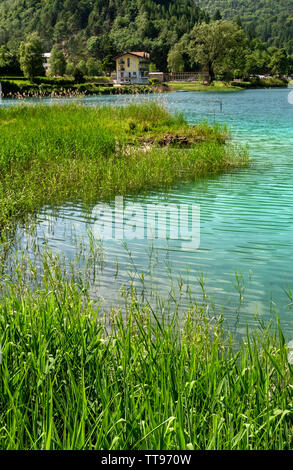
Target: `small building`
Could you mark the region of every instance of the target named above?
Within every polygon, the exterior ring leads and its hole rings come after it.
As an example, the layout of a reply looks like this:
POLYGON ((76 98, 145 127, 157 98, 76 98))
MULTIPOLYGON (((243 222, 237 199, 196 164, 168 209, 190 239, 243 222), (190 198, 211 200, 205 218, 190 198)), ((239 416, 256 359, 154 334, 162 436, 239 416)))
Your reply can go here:
POLYGON ((50 62, 51 53, 44 53, 43 55, 44 61, 43 65, 45 69, 46 74, 50 73, 49 72, 50 66, 49 60, 50 62))
POLYGON ((146 52, 126 52, 114 58, 116 62, 116 78, 115 82, 119 85, 128 84, 147 84, 149 81, 149 70, 150 54, 146 52))

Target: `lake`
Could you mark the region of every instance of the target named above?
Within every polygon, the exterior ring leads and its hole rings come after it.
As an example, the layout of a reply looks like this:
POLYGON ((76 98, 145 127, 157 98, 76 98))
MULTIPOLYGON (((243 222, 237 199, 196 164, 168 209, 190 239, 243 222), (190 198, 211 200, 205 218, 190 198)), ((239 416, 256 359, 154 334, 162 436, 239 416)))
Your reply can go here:
MULTIPOLYGON (((223 306, 225 320, 240 332, 244 330, 245 324, 256 325, 255 313, 267 321, 275 312, 279 314, 283 328, 288 334, 293 332, 293 307, 287 291, 289 286, 293 286, 293 107, 288 101, 289 89, 269 89, 221 93, 183 92, 145 96, 117 96, 89 97, 79 101, 91 106, 106 104, 114 106, 140 100, 155 99, 165 104, 169 110, 183 112, 190 123, 195 123, 203 119, 225 123, 232 129, 234 140, 248 145, 253 164, 250 168, 231 173, 210 177, 191 184, 179 185, 166 192, 152 192, 134 197, 129 195, 125 200, 126 204, 139 203, 144 207, 162 202, 191 205, 200 205, 200 247, 196 250, 183 249, 175 239, 165 243, 161 240, 128 240, 127 245, 119 241, 107 241, 103 243, 104 258, 103 269, 98 269, 98 274, 91 284, 91 295, 107 307, 119 303, 121 288, 132 279, 139 291, 154 298, 167 299, 171 306, 175 295, 184 307, 191 299, 199 302, 203 300, 201 282, 204 278, 205 291, 212 311, 219 313, 223 306), (140 277, 143 271, 144 275, 143 283, 140 277)), ((67 260, 73 259, 81 239, 86 251, 90 247, 88 234, 94 222, 91 212, 87 212, 81 204, 69 202, 59 208, 43 208, 38 216, 35 239, 41 246, 45 238, 54 252, 64 254, 67 260)), ((27 247, 31 242, 31 236, 20 228, 19 233, 23 247, 27 247)), ((2 105, 13 105, 15 101, 2 99, 2 105)), ((61 100, 44 99, 46 103, 65 102, 61 100)))

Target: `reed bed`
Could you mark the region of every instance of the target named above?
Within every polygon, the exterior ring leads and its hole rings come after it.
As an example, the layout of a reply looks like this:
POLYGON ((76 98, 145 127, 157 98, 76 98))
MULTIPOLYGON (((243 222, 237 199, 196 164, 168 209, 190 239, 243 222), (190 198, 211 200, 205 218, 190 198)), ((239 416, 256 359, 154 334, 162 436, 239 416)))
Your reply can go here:
MULTIPOLYGON (((90 269, 96 270, 96 254, 84 271, 73 265, 69 266, 45 250, 33 260, 17 251, 14 265, 10 253, 14 247, 1 240, 0 323, 0 449, 289 449, 292 445, 292 368, 288 360, 288 350, 280 327, 271 330, 262 326, 258 333, 250 334, 236 347, 231 338, 224 330, 221 316, 208 314, 208 304, 191 304, 182 317, 177 299, 172 297, 168 314, 141 299, 132 284, 128 287, 124 307, 112 309, 103 314, 100 306, 90 298, 90 269)), ((172 115, 155 103, 117 108, 87 108, 83 106, 20 106, 0 110, 0 225, 4 228, 34 212, 44 204, 54 204, 74 198, 88 202, 152 188, 162 188, 210 174, 248 165, 247 150, 229 145, 227 129, 217 126, 211 127, 205 123, 190 127, 181 115, 172 115), (191 139, 187 149, 177 145, 159 146, 166 133, 191 139)))
POLYGON ((182 115, 171 115, 161 106, 153 102, 139 105, 130 105, 126 107, 105 107, 95 108, 75 105, 33 106, 16 106, 0 110, 0 227, 4 227, 38 209, 44 204, 57 204, 69 199, 91 202, 101 199, 109 199, 116 195, 138 192, 154 188, 162 188, 170 186, 181 181, 191 181, 202 176, 248 165, 248 157, 245 149, 225 144, 228 134, 227 130, 216 125, 212 127, 205 123, 194 126, 189 126, 182 115), (187 149, 174 146, 159 147, 157 143, 164 137, 166 133, 188 137, 196 142, 187 149), (148 139, 152 141, 152 145, 145 145, 148 139))
POLYGON ((0 289, 0 342, 1 346, 0 383, 0 449, 83 449, 157 449, 219 449, 292 449, 293 413, 293 400, 292 367, 288 361, 288 350, 278 321, 272 330, 263 326, 253 334, 249 333, 236 348, 231 338, 223 329, 222 317, 211 317, 205 304, 191 305, 185 313, 184 322, 179 315, 175 298, 169 315, 139 301, 133 287, 124 308, 112 310, 103 318, 98 305, 91 300, 88 291, 87 275, 79 270, 67 269, 62 261, 46 251, 36 264, 22 257, 11 273, 3 274, 0 289))

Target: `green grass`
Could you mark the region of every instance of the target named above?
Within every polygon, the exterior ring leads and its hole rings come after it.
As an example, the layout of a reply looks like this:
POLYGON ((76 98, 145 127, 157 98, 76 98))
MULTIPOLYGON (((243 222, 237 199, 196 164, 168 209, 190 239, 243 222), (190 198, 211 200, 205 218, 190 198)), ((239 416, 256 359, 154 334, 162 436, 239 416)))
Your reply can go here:
POLYGON ((227 130, 216 125, 211 127, 205 123, 194 126, 189 126, 182 115, 171 115, 162 107, 154 103, 125 107, 108 107, 92 108, 74 105, 54 106, 17 106, 0 109, 0 227, 8 226, 12 223, 39 209, 43 204, 57 204, 69 200, 80 200, 88 203, 103 199, 109 199, 117 195, 143 191, 153 188, 162 188, 170 186, 181 181, 192 181, 200 176, 248 165, 247 150, 236 148, 224 143, 228 136, 227 130), (166 133, 185 136, 198 141, 188 149, 174 148, 159 148, 156 144, 166 133), (150 138, 154 140, 154 145, 146 146, 138 139, 145 141, 150 138))
MULTIPOLYGON (((223 329, 222 317, 209 312, 206 303, 190 305, 184 316, 175 297, 169 304, 169 314, 141 300, 133 285, 125 286, 124 308, 109 311, 103 317, 99 306, 91 298, 91 277, 96 274, 98 249, 92 243, 85 270, 69 266, 45 250, 30 261, 16 249, 16 262, 6 243, 1 243, 0 327, 0 449, 53 449, 288 449, 292 448, 293 414, 292 366, 288 362, 288 352, 278 321, 275 329, 265 328, 260 322, 260 329, 236 345, 223 329)), ((248 164, 246 150, 234 148, 226 141, 229 136, 226 129, 201 123, 190 127, 181 115, 171 115, 162 107, 153 103, 119 108, 88 108, 80 106, 23 106, 0 110, 0 221, 5 225, 25 217, 45 204, 53 204, 75 198, 87 202, 157 187, 163 187, 248 164), (159 148, 159 142, 168 133, 195 140, 186 150, 177 147, 159 148), (142 148, 141 137, 153 140, 153 146, 142 148)))
POLYGON ((277 328, 278 334, 263 327, 255 335, 249 334, 236 349, 223 329, 221 321, 210 318, 204 305, 193 305, 186 313, 184 325, 178 318, 176 300, 173 305, 173 315, 165 316, 139 301, 133 289, 124 311, 109 311, 106 321, 102 319, 98 308, 89 298, 86 284, 79 273, 73 273, 71 278, 66 275, 62 263, 48 254, 43 256, 37 267, 23 260, 14 269, 12 274, 3 277, 0 287, 0 342, 1 346, 0 383, 0 449, 149 449, 218 449, 291 449, 293 432, 293 397, 292 368, 287 359, 288 353, 281 330, 277 328))
POLYGON ((217 92, 222 91, 220 92, 233 91, 240 91, 239 88, 226 83, 220 81, 216 81, 214 82, 210 85, 203 85, 199 83, 195 82, 183 82, 180 81, 176 82, 168 82, 168 86, 178 91, 182 90, 183 91, 213 91, 217 92))

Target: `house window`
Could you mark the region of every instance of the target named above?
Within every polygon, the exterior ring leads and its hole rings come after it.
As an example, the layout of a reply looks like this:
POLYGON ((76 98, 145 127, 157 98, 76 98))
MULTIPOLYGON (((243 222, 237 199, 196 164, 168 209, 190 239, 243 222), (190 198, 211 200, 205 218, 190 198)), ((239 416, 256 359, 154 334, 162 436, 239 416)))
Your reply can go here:
POLYGON ((134 70, 133 75, 135 78, 137 75, 137 74, 134 70))
POLYGON ((130 58, 127 58, 127 66, 130 67, 130 58))
POLYGON ((121 78, 125 77, 124 76, 124 72, 121 72, 121 78))

